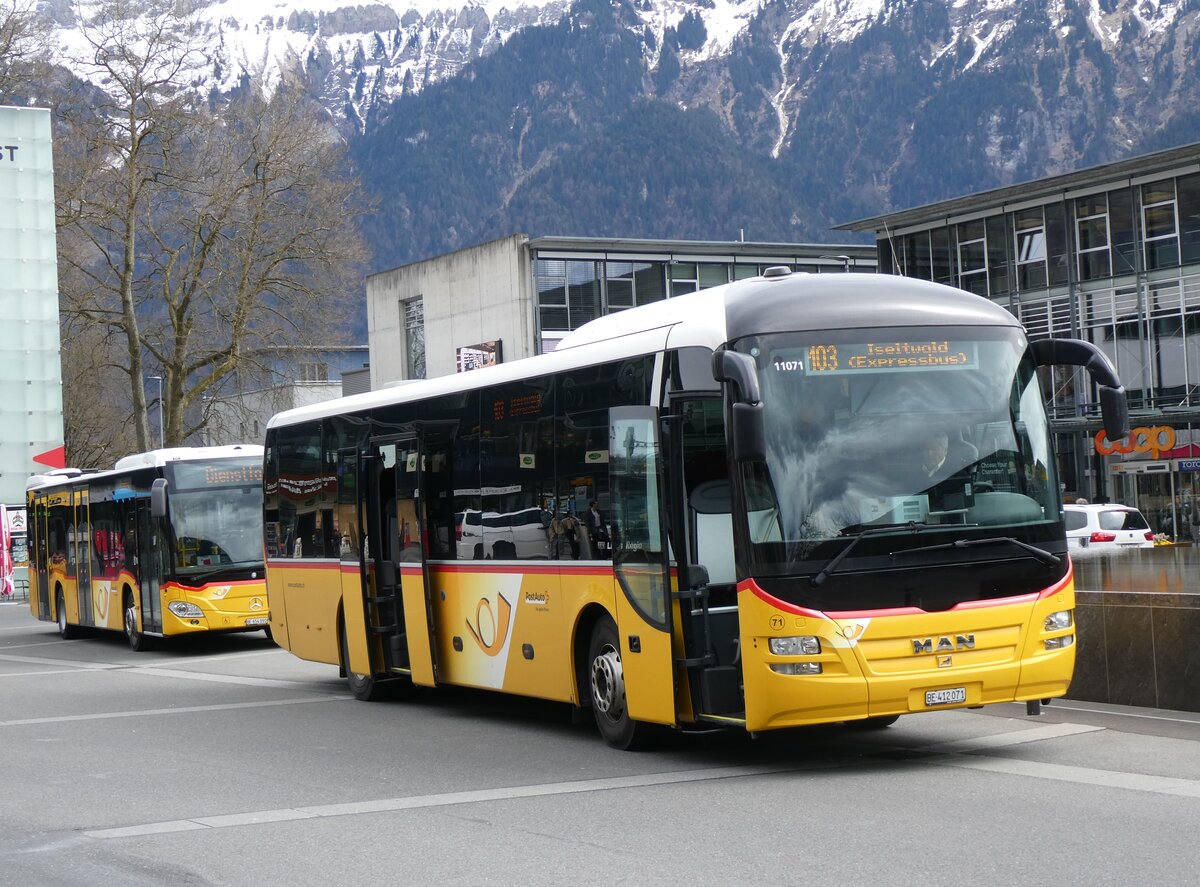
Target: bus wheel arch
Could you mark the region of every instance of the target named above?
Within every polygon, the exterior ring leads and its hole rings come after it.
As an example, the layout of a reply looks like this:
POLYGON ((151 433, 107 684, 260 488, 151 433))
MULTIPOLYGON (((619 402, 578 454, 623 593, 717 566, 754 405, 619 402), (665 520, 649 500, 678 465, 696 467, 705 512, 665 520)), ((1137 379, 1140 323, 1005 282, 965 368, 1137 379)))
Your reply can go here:
POLYGON ((627 707, 619 636, 616 624, 609 614, 605 613, 594 621, 589 635, 586 658, 587 667, 583 677, 587 684, 588 699, 599 731, 604 741, 612 747, 624 750, 633 750, 646 746, 650 726, 631 719, 627 707))
POLYGON ((65 605, 65 596, 61 584, 56 584, 55 592, 56 606, 56 616, 58 629, 60 636, 63 640, 71 640, 78 636, 78 630, 76 626, 70 624, 67 620, 65 605))

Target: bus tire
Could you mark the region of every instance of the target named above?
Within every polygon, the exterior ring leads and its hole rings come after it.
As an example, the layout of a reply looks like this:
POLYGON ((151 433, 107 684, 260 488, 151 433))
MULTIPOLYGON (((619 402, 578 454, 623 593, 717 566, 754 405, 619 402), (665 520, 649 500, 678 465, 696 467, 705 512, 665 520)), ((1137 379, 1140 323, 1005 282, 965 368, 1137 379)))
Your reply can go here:
POLYGON ((632 719, 628 714, 618 632, 610 617, 605 616, 597 622, 590 641, 587 660, 591 705, 598 730, 607 744, 617 749, 632 750, 642 747, 646 742, 648 726, 632 719))
POLYGON ((354 673, 350 667, 347 639, 345 624, 343 619, 340 627, 341 665, 351 692, 356 699, 363 701, 380 701, 383 697, 383 683, 374 676, 354 673))
POLYGON ((78 636, 78 628, 68 623, 65 607, 65 596, 60 586, 56 590, 56 608, 58 632, 63 640, 71 640, 78 636))
POLYGON ((126 589, 123 598, 123 623, 125 635, 131 649, 135 652, 142 652, 151 648, 152 644, 151 639, 138 629, 137 612, 133 595, 130 590, 126 589))

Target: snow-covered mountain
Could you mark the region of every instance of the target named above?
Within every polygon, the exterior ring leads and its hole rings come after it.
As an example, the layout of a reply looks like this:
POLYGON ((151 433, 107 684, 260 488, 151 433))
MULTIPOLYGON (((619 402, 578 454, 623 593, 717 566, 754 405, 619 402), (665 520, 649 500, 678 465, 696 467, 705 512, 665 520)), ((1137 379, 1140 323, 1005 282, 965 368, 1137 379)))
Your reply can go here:
MULTIPOLYGON (((270 90, 281 76, 300 76, 354 141, 361 171, 384 200, 375 236, 381 262, 400 261, 516 229, 559 233, 723 237, 747 227, 760 239, 825 236, 830 223, 1107 161, 1155 147, 1200 139, 1200 0, 574 0, 392 0, 362 4, 347 0, 193 0, 206 60, 194 73, 197 89, 224 91, 254 83, 270 90), (695 150, 680 151, 667 120, 719 157, 728 183, 714 199, 712 169, 699 174, 695 150), (654 174, 679 175, 666 212, 654 200, 654 174), (583 202, 571 179, 587 178, 601 191, 583 202), (596 201, 617 201, 599 215, 589 210, 596 201), (769 200, 789 206, 785 213, 758 205, 769 200), (738 217, 740 224, 717 223, 716 213, 738 217), (692 200, 683 191, 709 189, 692 200)), ((65 54, 75 43, 71 5, 51 0, 65 54)))

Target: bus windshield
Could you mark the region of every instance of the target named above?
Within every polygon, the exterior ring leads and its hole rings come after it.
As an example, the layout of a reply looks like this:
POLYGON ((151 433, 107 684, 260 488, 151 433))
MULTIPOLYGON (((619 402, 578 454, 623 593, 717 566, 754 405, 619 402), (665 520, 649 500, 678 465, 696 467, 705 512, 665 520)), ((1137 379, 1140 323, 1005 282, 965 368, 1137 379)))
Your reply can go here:
POLYGON ((905 549, 930 551, 920 563, 962 561, 963 550, 937 544, 937 537, 1005 539, 988 553, 991 558, 1019 555, 1021 544, 1051 547, 1061 532, 1060 505, 1047 419, 1035 371, 1023 334, 1015 328, 967 327, 962 328, 918 327, 764 335, 740 341, 736 347, 756 359, 764 407, 767 460, 743 468, 754 571, 765 575, 813 574, 853 542, 854 550, 843 555, 849 567, 856 559, 876 557, 871 566, 895 569, 916 563, 896 560, 894 552, 905 549))
POLYGON ((262 492, 262 466, 260 460, 247 458, 174 463, 167 467, 170 494, 169 508, 173 542, 172 560, 178 575, 210 572, 215 568, 262 566, 263 544, 261 528, 262 492))

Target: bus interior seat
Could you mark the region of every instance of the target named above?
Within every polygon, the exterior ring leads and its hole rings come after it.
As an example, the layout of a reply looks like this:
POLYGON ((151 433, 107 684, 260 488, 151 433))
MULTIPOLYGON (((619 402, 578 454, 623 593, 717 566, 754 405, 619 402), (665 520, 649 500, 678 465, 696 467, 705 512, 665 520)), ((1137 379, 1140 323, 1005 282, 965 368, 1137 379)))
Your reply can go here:
POLYGON ((703 565, 707 570, 710 583, 731 583, 736 581, 733 538, 731 494, 729 480, 719 479, 698 484, 692 491, 689 497, 690 514, 695 532, 697 559, 703 559, 703 565))

